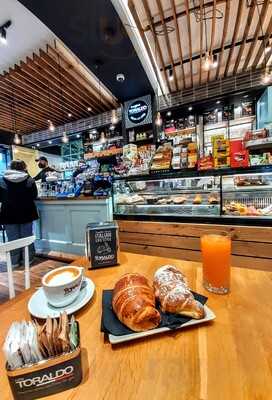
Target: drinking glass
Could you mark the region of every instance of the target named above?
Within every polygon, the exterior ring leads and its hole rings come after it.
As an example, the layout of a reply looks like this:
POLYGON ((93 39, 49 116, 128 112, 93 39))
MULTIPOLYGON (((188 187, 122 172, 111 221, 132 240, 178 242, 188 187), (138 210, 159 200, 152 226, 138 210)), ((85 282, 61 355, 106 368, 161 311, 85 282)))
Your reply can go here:
POLYGON ((227 294, 230 289, 230 276, 231 248, 231 238, 226 234, 206 234, 201 237, 201 247, 203 267, 203 285, 205 289, 211 292, 218 294, 227 294))

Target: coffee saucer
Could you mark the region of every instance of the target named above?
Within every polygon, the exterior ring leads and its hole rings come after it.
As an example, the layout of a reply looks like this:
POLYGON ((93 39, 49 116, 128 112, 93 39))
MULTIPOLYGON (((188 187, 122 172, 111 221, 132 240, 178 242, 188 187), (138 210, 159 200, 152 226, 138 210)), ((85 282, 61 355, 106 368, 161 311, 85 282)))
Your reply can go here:
POLYGON ((41 319, 45 319, 48 317, 54 318, 58 318, 62 312, 66 311, 68 315, 72 314, 79 310, 83 307, 90 301, 94 294, 95 286, 92 280, 88 278, 85 278, 82 287, 78 296, 74 302, 64 307, 55 307, 49 304, 45 295, 42 287, 40 288, 33 294, 28 303, 28 310, 30 314, 34 317, 41 319))

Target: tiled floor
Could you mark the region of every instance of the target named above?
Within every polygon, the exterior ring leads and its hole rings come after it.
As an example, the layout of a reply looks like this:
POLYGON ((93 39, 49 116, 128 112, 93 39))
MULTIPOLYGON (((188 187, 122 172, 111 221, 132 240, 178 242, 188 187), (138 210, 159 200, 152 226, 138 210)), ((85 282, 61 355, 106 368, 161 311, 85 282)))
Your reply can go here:
MULTIPOLYGON (((36 258, 34 263, 31 267, 31 286, 36 287, 41 285, 41 278, 48 270, 56 268, 65 265, 65 263, 57 261, 42 259, 44 258, 36 258)), ((9 300, 8 292, 7 275, 5 262, 2 260, 0 260, 0 304, 4 303, 5 301, 9 300)), ((16 294, 18 294, 25 290, 24 287, 24 267, 19 268, 15 269, 13 274, 16 294)))

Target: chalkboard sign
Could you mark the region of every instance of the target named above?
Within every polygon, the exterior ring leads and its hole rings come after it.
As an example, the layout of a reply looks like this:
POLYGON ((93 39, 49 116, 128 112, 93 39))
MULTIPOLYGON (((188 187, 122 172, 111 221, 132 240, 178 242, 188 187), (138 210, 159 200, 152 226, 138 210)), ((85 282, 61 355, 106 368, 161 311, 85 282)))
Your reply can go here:
POLYGON ((99 223, 91 223, 87 225, 86 230, 86 255, 90 262, 90 268, 94 268, 107 267, 111 266, 118 265, 119 261, 119 245, 118 230, 118 226, 116 222, 103 222, 99 223))

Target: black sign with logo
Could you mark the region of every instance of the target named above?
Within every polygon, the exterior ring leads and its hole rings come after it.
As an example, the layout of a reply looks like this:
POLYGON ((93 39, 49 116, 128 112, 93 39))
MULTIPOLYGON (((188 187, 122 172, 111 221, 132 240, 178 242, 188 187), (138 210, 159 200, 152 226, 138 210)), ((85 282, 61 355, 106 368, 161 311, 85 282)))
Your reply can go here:
POLYGON ((136 101, 130 105, 127 112, 129 120, 134 123, 139 123, 143 121, 146 117, 148 113, 148 106, 144 101, 140 100, 138 101, 136 101))
POLYGON ((148 96, 143 96, 137 99, 135 99, 125 102, 125 120, 126 128, 132 128, 143 125, 147 124, 152 123, 152 110, 151 95, 146 95, 148 96))
POLYGON ((88 224, 86 234, 86 245, 87 255, 89 259, 91 264, 91 268, 95 268, 113 266, 118 264, 118 229, 115 223, 109 223, 105 223, 97 224, 88 224))

